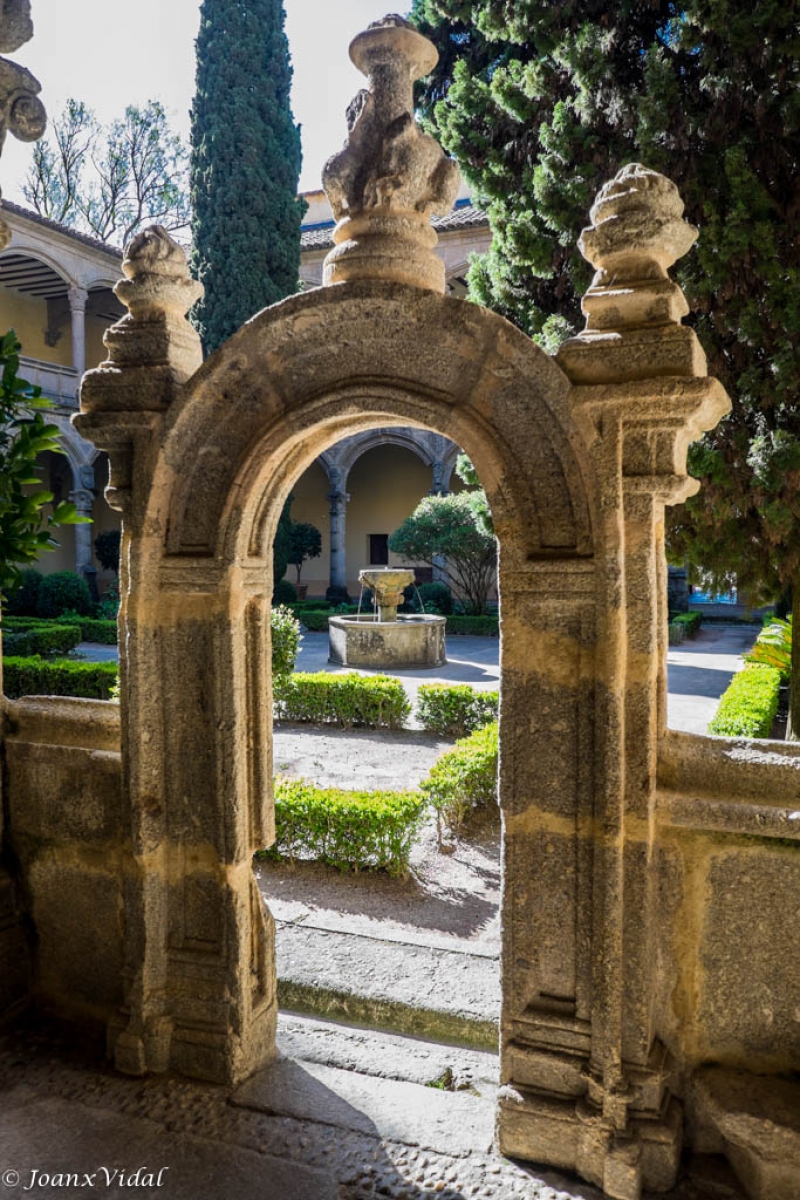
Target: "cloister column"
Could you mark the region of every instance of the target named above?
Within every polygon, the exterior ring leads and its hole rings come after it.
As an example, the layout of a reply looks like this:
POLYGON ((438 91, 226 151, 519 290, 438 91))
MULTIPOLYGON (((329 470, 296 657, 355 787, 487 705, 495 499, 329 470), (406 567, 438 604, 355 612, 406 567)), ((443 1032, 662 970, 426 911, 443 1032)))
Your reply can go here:
POLYGON ((70 309, 72 349, 72 358, 73 366, 80 380, 86 369, 85 340, 85 311, 88 298, 88 290, 74 286, 69 289, 68 294, 70 309))
MULTIPOLYGON (((75 543, 75 571, 81 577, 91 579, 95 572, 92 555, 93 525, 87 523, 74 525, 75 543)), ((94 501, 94 493, 86 489, 77 489, 70 492, 69 498, 75 505, 79 515, 91 518, 94 501)))
POLYGON ((331 490, 328 494, 329 506, 330 568, 330 587, 347 589, 346 534, 346 506, 350 497, 343 488, 343 481, 341 468, 331 468, 330 475, 331 490))
MULTIPOLYGON (((445 480, 445 464, 442 460, 438 459, 433 462, 431 470, 432 474, 432 484, 429 495, 448 495, 448 490, 445 480)), ((449 585, 449 578, 446 568, 446 559, 441 555, 434 555, 432 565, 432 571, 433 581, 449 585)))

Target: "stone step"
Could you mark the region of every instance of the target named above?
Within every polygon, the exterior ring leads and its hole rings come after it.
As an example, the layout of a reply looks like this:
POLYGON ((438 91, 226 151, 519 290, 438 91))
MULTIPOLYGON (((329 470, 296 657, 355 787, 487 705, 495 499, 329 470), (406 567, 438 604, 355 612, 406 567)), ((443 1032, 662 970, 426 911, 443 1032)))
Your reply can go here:
POLYGON ((283 1010, 455 1044, 475 1046, 492 1052, 497 1049, 500 1002, 499 960, 484 953, 470 953, 462 948, 446 948, 318 928, 276 921, 276 943, 279 1006, 283 1010))
POLYGON ((490 1153, 494 1140, 495 1098, 472 1091, 451 1092, 418 1083, 385 1078, 302 1059, 281 1057, 249 1078, 234 1091, 230 1099, 234 1105, 264 1113, 300 1121, 312 1121, 388 1141, 455 1156, 490 1153))

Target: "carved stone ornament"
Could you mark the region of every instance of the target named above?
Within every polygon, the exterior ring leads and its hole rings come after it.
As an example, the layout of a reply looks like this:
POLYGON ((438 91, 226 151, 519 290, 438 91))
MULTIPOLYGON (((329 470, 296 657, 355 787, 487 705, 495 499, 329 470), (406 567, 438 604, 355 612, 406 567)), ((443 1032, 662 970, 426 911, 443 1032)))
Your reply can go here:
POLYGON ((637 162, 625 166, 598 194, 590 212, 592 226, 583 230, 577 246, 597 271, 581 305, 587 321, 584 331, 561 346, 557 359, 574 383, 611 382, 670 375, 697 376, 706 374, 706 359, 693 331, 679 324, 689 309, 680 287, 668 277, 668 269, 691 249, 698 235, 697 229, 683 219, 684 205, 674 182, 637 162))
POLYGON ((394 280, 444 292, 444 267, 433 251, 438 238, 430 224, 431 215, 446 215, 452 208, 461 181, 457 164, 446 156, 436 140, 421 131, 413 116, 413 82, 434 68, 439 56, 433 44, 403 18, 392 14, 375 23, 355 38, 350 47, 350 59, 370 80, 370 89, 359 92, 347 110, 348 138, 344 148, 324 165, 322 181, 338 225, 334 233, 335 248, 325 261, 324 284, 364 278, 394 280))
MULTIPOLYGON (((40 84, 30 72, 7 59, 0 58, 0 154, 8 131, 20 140, 27 142, 38 140, 42 135, 46 126, 46 112, 39 98, 40 84)), ((14 52, 32 37, 33 27, 30 12, 30 0, 0 0, 0 52, 14 52)), ((8 245, 11 235, 7 224, 0 219, 0 251, 8 245)))
POLYGON ((176 314, 181 319, 203 293, 202 285, 190 277, 185 253, 164 228, 154 224, 136 235, 126 248, 122 269, 127 278, 119 281, 114 290, 116 295, 136 319, 144 319, 164 313, 176 314))

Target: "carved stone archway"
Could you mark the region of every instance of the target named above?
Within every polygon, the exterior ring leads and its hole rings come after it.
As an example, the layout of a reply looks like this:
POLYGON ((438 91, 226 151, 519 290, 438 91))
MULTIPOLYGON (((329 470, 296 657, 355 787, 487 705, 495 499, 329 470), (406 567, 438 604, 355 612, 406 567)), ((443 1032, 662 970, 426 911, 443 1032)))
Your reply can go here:
POLYGON ((686 302, 666 270, 695 240, 672 183, 634 164, 601 191, 580 245, 598 272, 584 303, 588 328, 551 359, 507 322, 484 310, 438 293, 445 286, 425 229, 426 215, 453 191, 452 172, 438 169, 435 144, 392 114, 397 103, 410 119, 410 65, 393 61, 394 42, 423 70, 431 57, 407 22, 391 17, 356 40, 356 60, 381 67, 388 96, 363 102, 352 137, 355 150, 391 157, 382 140, 403 131, 398 156, 419 141, 419 159, 398 158, 398 174, 379 178, 372 201, 346 150, 332 162, 337 231, 325 287, 259 313, 202 367, 198 339, 182 317, 199 294, 179 249, 157 227, 133 241, 117 291, 131 314, 107 333, 110 360, 84 380, 79 428, 111 456, 110 501, 123 512, 121 655, 122 782, 130 802, 132 839, 126 871, 125 1006, 112 1023, 110 1041, 118 1068, 134 1074, 175 1068, 195 1077, 235 1082, 274 1054, 276 999, 272 926, 253 880, 251 856, 273 836, 269 626, 272 540, 282 506, 295 478, 332 443, 374 428, 417 425, 450 439, 469 454, 487 491, 500 544, 502 709, 499 795, 503 820, 503 909, 500 1146, 507 1153, 577 1170, 616 1200, 638 1200, 643 1186, 666 1191, 676 1180, 682 1109, 670 1090, 671 1064, 658 1035, 655 804, 657 741, 664 724, 666 612, 663 512, 693 490, 684 470, 687 443, 724 414, 728 398, 710 378, 695 335, 680 325, 686 302))

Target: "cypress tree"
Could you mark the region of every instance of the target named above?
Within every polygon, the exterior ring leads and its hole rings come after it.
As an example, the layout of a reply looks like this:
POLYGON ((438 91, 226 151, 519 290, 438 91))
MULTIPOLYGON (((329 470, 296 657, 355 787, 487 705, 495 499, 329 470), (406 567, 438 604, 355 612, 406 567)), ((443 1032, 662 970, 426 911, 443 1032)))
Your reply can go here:
MULTIPOLYGON (((458 161, 490 219, 495 244, 469 271, 472 297, 504 314, 551 350, 582 324, 578 305, 592 272, 576 251, 577 239, 597 189, 628 161, 640 161, 674 179, 686 204, 686 218, 701 228, 699 245, 676 269, 709 364, 731 394, 733 413, 689 450, 689 471, 703 482, 700 494, 667 513, 670 551, 676 559, 686 558, 717 587, 737 582, 756 599, 773 599, 792 585, 796 628, 800 627, 800 54, 796 4, 770 0, 690 0, 676 7, 672 0, 570 0, 549 6, 536 0, 414 0, 414 19, 440 50, 440 62, 419 96, 424 122, 458 161)), ((800 634, 796 638, 792 724, 800 730, 800 634)))
POLYGON ((205 295, 193 314, 206 353, 212 352, 256 312, 296 291, 299 273, 301 204, 296 198, 301 159, 300 130, 293 120, 290 104, 291 71, 282 0, 203 0, 197 47, 196 93, 192 111, 191 191, 193 212, 192 272, 205 285, 205 295))

